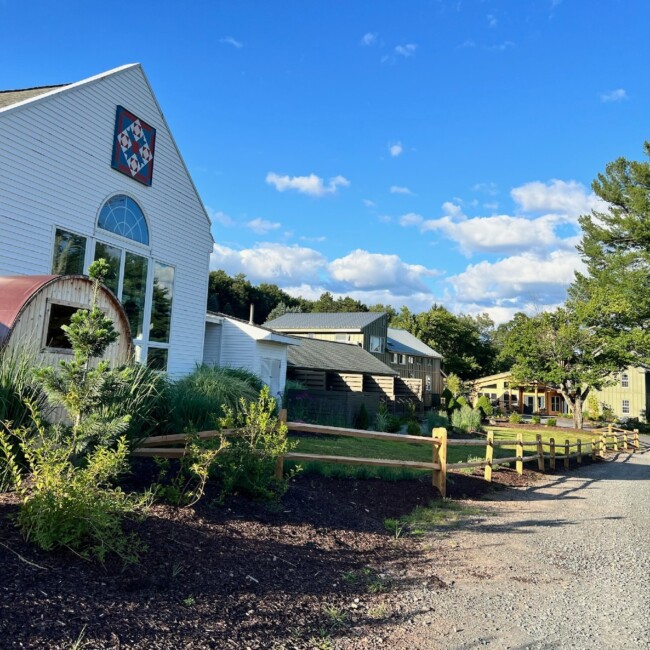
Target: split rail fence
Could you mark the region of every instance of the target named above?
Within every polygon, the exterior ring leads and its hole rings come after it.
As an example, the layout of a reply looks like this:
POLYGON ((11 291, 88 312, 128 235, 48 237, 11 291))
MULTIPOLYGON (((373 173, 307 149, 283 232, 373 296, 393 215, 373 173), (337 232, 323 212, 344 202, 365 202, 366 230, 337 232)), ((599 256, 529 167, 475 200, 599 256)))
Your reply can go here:
MULTIPOLYGON (((484 439, 459 439, 449 438, 446 428, 434 428, 431 437, 407 435, 318 425, 286 421, 286 411, 282 410, 280 417, 290 432, 337 436, 341 436, 408 443, 418 443, 432 447, 431 462, 328 455, 296 452, 289 452, 278 458, 276 465, 276 476, 283 476, 285 461, 297 461, 318 462, 428 470, 432 471, 432 484, 446 497, 447 474, 449 470, 484 467, 484 480, 491 481, 494 467, 514 463, 518 474, 523 474, 523 464, 536 462, 538 471, 545 471, 546 459, 550 470, 555 470, 561 460, 565 469, 569 468, 570 459, 574 457, 579 465, 585 456, 590 455, 593 460, 604 457, 607 451, 628 450, 639 451, 639 430, 629 431, 610 426, 598 433, 588 434, 589 438, 583 442, 580 438, 572 444, 568 438, 563 443, 552 437, 546 442, 539 433, 534 441, 524 441, 522 432, 517 432, 516 439, 495 439, 495 432, 490 429, 484 439), (447 463, 448 450, 449 446, 460 447, 485 447, 485 457, 481 460, 447 463), (494 448, 515 446, 515 455, 507 457, 494 457, 494 448), (532 454, 526 455, 523 450, 528 447, 534 449, 532 454)), ((148 437, 132 452, 134 456, 180 458, 185 454, 185 447, 173 447, 185 442, 187 434, 148 437)), ((206 431, 195 434, 202 439, 219 437, 238 436, 238 430, 206 431)))

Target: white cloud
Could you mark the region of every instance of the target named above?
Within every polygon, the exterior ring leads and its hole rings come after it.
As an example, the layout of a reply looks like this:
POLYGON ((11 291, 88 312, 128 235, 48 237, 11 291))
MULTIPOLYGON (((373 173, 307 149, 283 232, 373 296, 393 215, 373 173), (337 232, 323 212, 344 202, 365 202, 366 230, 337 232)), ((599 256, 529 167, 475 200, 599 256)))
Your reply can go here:
POLYGON ((211 222, 219 224, 226 227, 231 227, 236 224, 233 219, 228 215, 221 211, 216 211, 207 206, 206 205, 206 209, 211 222))
POLYGON ((393 219, 391 216, 387 215, 380 215, 379 214, 378 219, 381 223, 390 223, 394 220, 393 219))
POLYGON ((231 36, 221 38, 219 42, 223 44, 227 44, 232 46, 236 48, 236 49, 240 49, 243 47, 243 43, 240 42, 235 39, 231 36))
POLYGON ((464 272, 452 277, 448 280, 454 289, 458 300, 464 303, 473 303, 518 309, 527 305, 537 305, 543 307, 564 301, 566 289, 573 280, 575 271, 584 269, 579 253, 575 250, 556 250, 546 254, 529 251, 503 259, 493 263, 485 260, 473 265, 469 265, 464 272))
POLYGON ((407 187, 394 185, 390 187, 390 193, 392 194, 396 194, 411 195, 414 193, 407 187))
POLYGON ((316 236, 312 237, 306 236, 302 236, 298 238, 302 241, 319 243, 323 242, 327 240, 327 236, 316 236))
POLYGON ((498 186, 493 182, 483 182, 479 183, 476 183, 472 188, 473 191, 487 194, 491 196, 495 196, 499 193, 498 186))
POLYGON ((625 90, 621 88, 617 89, 606 92, 600 94, 600 100, 604 103, 621 102, 628 99, 628 96, 625 90))
POLYGON ((322 178, 312 173, 308 176, 297 176, 291 177, 287 175, 281 176, 273 172, 269 172, 266 177, 266 182, 274 186, 280 192, 291 190, 317 197, 321 197, 330 194, 335 194, 339 187, 349 187, 350 181, 340 175, 330 178, 327 186, 322 178))
POLYGON ((271 222, 267 220, 260 218, 255 219, 247 222, 245 225, 254 232, 258 234, 265 234, 273 230, 281 228, 281 223, 275 222, 271 222))
POLYGON ((487 17, 488 27, 491 28, 495 28, 498 24, 498 19, 493 15, 488 13, 487 17))
POLYGON ((398 142, 389 145, 389 152, 392 157, 396 157, 400 156, 403 152, 403 147, 402 143, 398 141, 398 142))
POLYGON ((420 226, 424 220, 422 216, 418 214, 414 213, 407 213, 409 214, 402 215, 399 219, 399 224, 404 227, 413 226, 420 226))
POLYGON ((329 265, 329 271, 332 279, 356 289, 371 290, 389 290, 398 289, 407 294, 417 291, 426 291, 427 287, 422 283, 422 278, 436 276, 438 272, 420 265, 405 264, 397 255, 391 255, 371 253, 365 250, 357 249, 346 256, 332 261, 329 265))
POLYGON ((211 255, 210 264, 211 269, 223 269, 230 274, 245 273, 250 280, 256 282, 270 282, 284 284, 299 281, 318 281, 319 272, 327 268, 327 260, 321 253, 313 249, 304 247, 270 243, 264 243, 250 249, 237 250, 216 244, 211 255))
POLYGON ((373 201, 368 199, 364 199, 363 202, 363 203, 366 207, 373 208, 377 206, 377 204, 373 201))
POLYGON ((592 192, 588 192, 585 186, 575 181, 565 181, 553 179, 545 183, 537 181, 524 184, 511 190, 510 194, 522 210, 529 212, 557 211, 565 213, 570 216, 576 218, 582 214, 588 213, 593 209, 602 208, 605 204, 592 192))
POLYGON ((469 39, 464 41, 464 42, 457 46, 457 49, 475 48, 477 46, 476 45, 475 41, 469 39))
POLYGON ((417 48, 417 44, 409 43, 403 45, 399 45, 394 48, 395 53, 403 57, 410 57, 414 55, 417 48))
POLYGON ((364 46, 368 46, 372 45, 376 43, 378 38, 378 34, 376 33, 371 33, 369 32, 365 34, 364 35, 361 40, 361 44, 364 46))
POLYGON ((496 44, 485 48, 490 51, 504 51, 514 47, 515 43, 511 41, 507 40, 499 44, 496 44))

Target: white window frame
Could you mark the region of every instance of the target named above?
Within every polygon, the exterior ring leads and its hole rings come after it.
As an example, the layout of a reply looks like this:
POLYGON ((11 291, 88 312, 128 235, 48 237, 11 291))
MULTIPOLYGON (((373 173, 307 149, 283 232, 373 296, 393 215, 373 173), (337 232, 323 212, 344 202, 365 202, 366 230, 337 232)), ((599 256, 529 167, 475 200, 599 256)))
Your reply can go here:
POLYGON ((621 387, 624 388, 629 388, 629 374, 625 372, 621 374, 621 387))
POLYGON ((621 411, 622 415, 629 415, 630 413, 630 400, 624 399, 622 402, 621 407, 621 411))

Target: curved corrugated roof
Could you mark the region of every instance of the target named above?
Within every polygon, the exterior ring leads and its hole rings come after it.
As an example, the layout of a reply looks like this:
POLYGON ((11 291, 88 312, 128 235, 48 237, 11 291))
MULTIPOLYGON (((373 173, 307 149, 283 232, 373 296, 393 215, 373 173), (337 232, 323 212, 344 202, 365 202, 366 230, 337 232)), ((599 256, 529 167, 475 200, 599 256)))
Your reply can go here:
POLYGON ((0 277, 0 344, 7 337, 23 308, 36 292, 49 283, 61 276, 47 275, 33 276, 16 276, 0 277))

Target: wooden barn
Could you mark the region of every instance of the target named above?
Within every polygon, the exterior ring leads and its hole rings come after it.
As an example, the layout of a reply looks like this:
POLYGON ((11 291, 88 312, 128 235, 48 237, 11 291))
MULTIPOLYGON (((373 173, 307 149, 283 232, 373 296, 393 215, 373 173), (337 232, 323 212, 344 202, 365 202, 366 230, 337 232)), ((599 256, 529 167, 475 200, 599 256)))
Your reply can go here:
MULTIPOLYGON (((35 355, 37 361, 50 366, 61 359, 69 358, 72 352, 70 344, 61 326, 69 324, 71 315, 80 308, 89 308, 91 302, 93 283, 88 277, 72 275, 67 276, 41 275, 0 277, 0 346, 10 351, 22 348, 35 355)), ((115 364, 125 363, 133 353, 132 339, 127 312, 111 291, 102 286, 99 296, 99 307, 113 322, 120 337, 108 347, 104 357, 115 364)))

